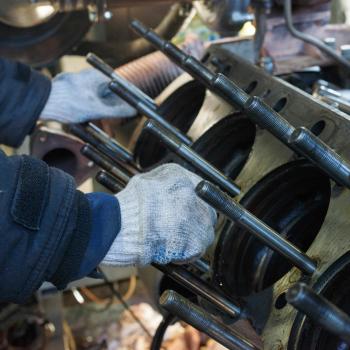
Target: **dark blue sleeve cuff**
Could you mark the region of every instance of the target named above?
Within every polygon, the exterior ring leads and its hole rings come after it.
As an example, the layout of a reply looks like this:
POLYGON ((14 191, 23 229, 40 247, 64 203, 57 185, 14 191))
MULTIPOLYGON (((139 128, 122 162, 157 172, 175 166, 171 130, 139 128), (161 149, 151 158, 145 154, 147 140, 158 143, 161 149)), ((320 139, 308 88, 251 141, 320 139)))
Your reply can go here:
POLYGON ((120 230, 121 226, 121 218, 119 202, 114 196, 102 193, 92 193, 86 195, 91 207, 92 219, 92 229, 88 246, 81 264, 78 275, 75 279, 79 279, 92 274, 106 255, 120 230))
POLYGON ((22 143, 24 138, 32 131, 48 99, 51 89, 51 81, 43 75, 33 70, 29 66, 16 62, 10 61, 0 58, 0 142, 13 147, 17 147, 22 143))

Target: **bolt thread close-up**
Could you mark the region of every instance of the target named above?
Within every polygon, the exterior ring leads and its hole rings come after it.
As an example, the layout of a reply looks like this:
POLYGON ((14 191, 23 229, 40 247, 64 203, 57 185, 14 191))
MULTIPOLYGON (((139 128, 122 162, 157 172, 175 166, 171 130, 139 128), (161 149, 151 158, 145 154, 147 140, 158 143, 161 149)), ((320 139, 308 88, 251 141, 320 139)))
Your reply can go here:
POLYGON ((290 142, 297 150, 327 173, 337 182, 347 187, 350 187, 350 165, 339 155, 309 130, 303 127, 294 130, 296 131, 291 135, 290 142))
POLYGON ((283 142, 287 143, 295 128, 286 120, 269 106, 259 97, 251 97, 245 104, 244 108, 244 112, 252 119, 262 128, 266 129, 283 142))
POLYGON ((208 313, 198 306, 194 304, 174 291, 168 290, 162 294, 160 301, 160 305, 165 308, 165 309, 199 330, 207 334, 229 349, 236 350, 236 349, 247 350, 252 350, 257 348, 252 343, 240 336, 233 330, 215 319, 208 313))
POLYGON ((197 195, 209 204, 213 206, 217 210, 223 214, 229 216, 232 220, 239 221, 244 214, 244 210, 241 206, 234 202, 229 196, 224 193, 216 186, 207 181, 202 181, 197 185, 196 190, 197 195))
POLYGON ((213 91, 223 98, 229 103, 234 105, 238 109, 242 110, 249 99, 249 95, 243 91, 240 87, 235 84, 228 78, 224 74, 218 73, 212 83, 213 91))
POLYGON ((335 305, 322 296, 314 292, 310 287, 303 283, 297 283, 288 290, 286 297, 288 302, 301 312, 308 316, 312 321, 334 334, 337 335, 350 343, 350 317, 345 312, 341 310, 335 305))

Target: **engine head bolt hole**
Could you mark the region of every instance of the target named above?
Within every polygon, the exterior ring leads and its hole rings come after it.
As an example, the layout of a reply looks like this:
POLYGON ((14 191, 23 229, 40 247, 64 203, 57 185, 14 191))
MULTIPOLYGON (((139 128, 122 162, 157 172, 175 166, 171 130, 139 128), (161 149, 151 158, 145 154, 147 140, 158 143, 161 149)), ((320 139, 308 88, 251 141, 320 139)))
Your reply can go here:
POLYGON ((286 105, 288 101, 286 97, 282 97, 284 98, 279 99, 275 104, 273 107, 273 109, 277 112, 279 112, 283 110, 286 105))
POLYGON ((210 57, 210 53, 207 53, 202 57, 201 62, 203 63, 207 63, 210 57))
POLYGON ((324 130, 326 126, 326 122, 323 120, 321 120, 317 122, 310 128, 310 130, 315 136, 319 136, 324 130))
POLYGON ((278 310, 280 310, 284 308, 287 304, 286 296, 286 292, 284 292, 278 296, 275 302, 275 308, 278 310))
POLYGON ((271 90, 269 89, 266 90, 262 93, 260 97, 263 99, 265 99, 271 94, 271 90))
POLYGON ((252 81, 245 90, 245 91, 247 94, 251 94, 256 88, 258 84, 258 82, 256 81, 252 81))

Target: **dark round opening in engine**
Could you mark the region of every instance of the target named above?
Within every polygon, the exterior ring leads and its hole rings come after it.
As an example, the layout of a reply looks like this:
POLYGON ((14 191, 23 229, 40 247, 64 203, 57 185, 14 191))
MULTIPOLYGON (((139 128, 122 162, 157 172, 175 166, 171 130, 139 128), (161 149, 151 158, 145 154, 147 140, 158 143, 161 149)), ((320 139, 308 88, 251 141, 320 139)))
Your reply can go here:
MULTIPOLYGON (((255 125, 241 113, 236 113, 226 117, 218 122, 206 132, 193 144, 192 148, 210 163, 221 171, 230 178, 235 179, 240 173, 247 161, 255 141, 256 131, 255 125)), ((193 170, 190 165, 183 163, 188 169, 193 170)))
MULTIPOLYGON (((279 233, 286 239, 305 252, 310 246, 316 237, 323 223, 328 210, 330 200, 331 190, 329 178, 315 166, 304 160, 300 160, 283 165, 271 172, 250 189, 241 201, 242 205, 260 219, 279 233)), ((221 235, 216 249, 214 263, 214 274, 217 281, 226 293, 247 296, 261 291, 274 284, 293 267, 286 258, 276 253, 254 237, 248 231, 234 223, 227 223, 221 235)))
POLYGON ((42 159, 45 162, 51 167, 54 167, 62 170, 74 177, 76 175, 78 166, 78 160, 75 155, 71 150, 63 148, 57 148, 48 152, 42 159))
POLYGON ((7 336, 7 340, 11 348, 22 349, 32 349, 36 348, 37 349, 41 348, 43 341, 43 331, 37 323, 33 321, 26 320, 22 320, 17 322, 8 329, 7 336), (39 348, 39 343, 41 345, 39 348))
MULTIPOLYGON (((321 294, 347 314, 350 315, 350 278, 350 252, 347 252, 326 270, 317 281, 313 288, 314 292, 321 294)), ((299 312, 296 317, 294 322, 289 340, 288 350, 345 350, 350 349, 350 345, 340 338, 332 334, 315 324, 299 312)))
MULTIPOLYGON (((166 120, 185 134, 187 133, 197 116, 203 104, 205 97, 206 89, 202 84, 197 81, 190 81, 179 88, 162 103, 159 108, 159 114, 165 117, 166 120)), ((168 154, 167 150, 156 137, 144 131, 143 131, 138 140, 135 149, 135 156, 137 160, 142 168, 147 168, 159 162, 168 154)))

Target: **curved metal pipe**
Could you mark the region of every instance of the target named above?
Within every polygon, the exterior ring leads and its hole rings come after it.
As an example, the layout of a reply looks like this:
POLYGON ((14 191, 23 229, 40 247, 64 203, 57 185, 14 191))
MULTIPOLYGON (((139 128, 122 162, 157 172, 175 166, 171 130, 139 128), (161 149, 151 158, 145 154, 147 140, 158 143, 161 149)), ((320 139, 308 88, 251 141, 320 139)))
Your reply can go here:
POLYGON ((321 51, 330 57, 335 61, 341 66, 350 72, 350 61, 342 57, 336 53, 333 49, 329 47, 325 44, 319 39, 313 36, 303 33, 295 28, 293 23, 292 12, 292 5, 291 0, 284 0, 284 15, 287 27, 290 32, 294 37, 299 39, 307 43, 316 47, 321 51))

